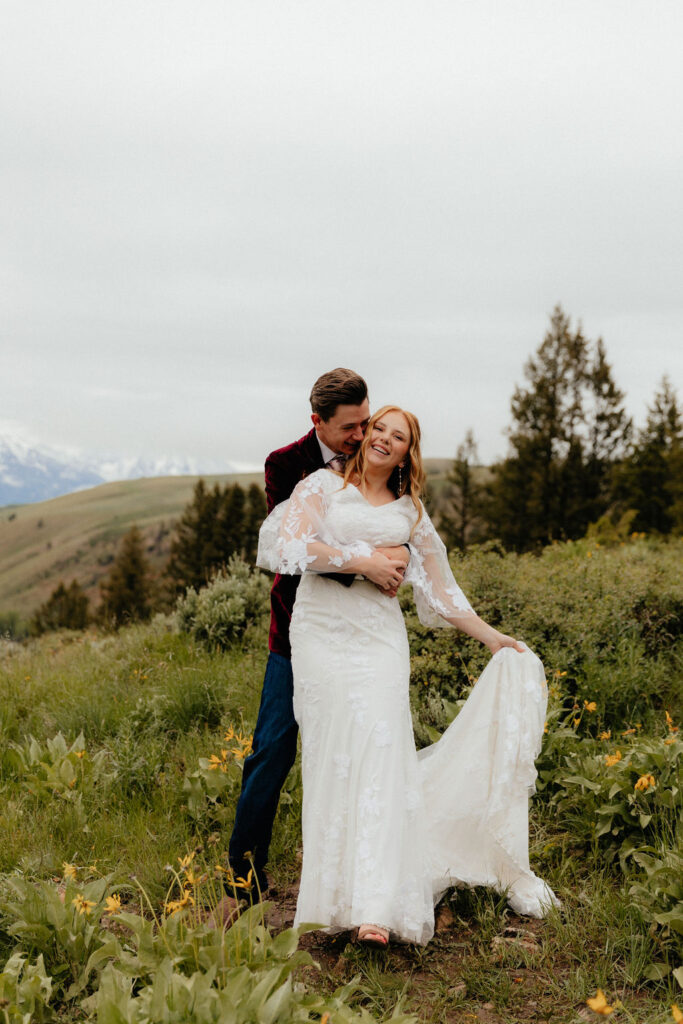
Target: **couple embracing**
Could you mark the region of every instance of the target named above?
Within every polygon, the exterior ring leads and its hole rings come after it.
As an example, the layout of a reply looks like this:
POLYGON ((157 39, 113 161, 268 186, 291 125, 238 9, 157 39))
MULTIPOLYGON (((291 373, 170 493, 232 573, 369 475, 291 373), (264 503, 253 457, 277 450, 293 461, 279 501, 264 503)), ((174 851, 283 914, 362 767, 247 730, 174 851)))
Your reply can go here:
POLYGON ((277 573, 271 595, 270 651, 252 753, 246 762, 229 852, 232 869, 246 877, 251 862, 261 893, 267 888, 265 866, 280 789, 295 759, 298 729, 302 740, 303 816, 303 867, 295 923, 315 922, 334 931, 358 927, 358 941, 384 947, 390 938, 423 944, 434 934, 434 905, 451 885, 489 885, 506 892, 510 905, 520 913, 541 917, 556 900, 549 887, 530 870, 528 854, 528 797, 533 788, 545 717, 546 689, 542 663, 521 643, 499 632, 476 615, 453 577, 445 549, 420 500, 424 478, 417 418, 396 406, 386 406, 370 417, 366 383, 356 373, 338 368, 317 379, 311 394, 313 429, 300 440, 271 454, 266 461, 266 490, 269 515, 261 529, 257 564, 277 573), (456 719, 436 744, 416 752, 409 703, 409 647, 396 589, 403 580, 412 584, 418 616, 426 626, 454 626, 485 644, 493 656, 456 719))

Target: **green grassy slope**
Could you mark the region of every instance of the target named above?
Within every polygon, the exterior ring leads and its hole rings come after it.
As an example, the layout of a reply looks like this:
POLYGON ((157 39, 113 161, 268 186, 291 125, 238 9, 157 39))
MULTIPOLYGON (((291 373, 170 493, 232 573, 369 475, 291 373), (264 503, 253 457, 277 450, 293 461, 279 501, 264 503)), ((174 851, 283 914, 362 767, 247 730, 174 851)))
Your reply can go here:
MULTIPOLYGON (((173 523, 189 500, 198 477, 185 476, 142 479, 110 483, 43 502, 0 509, 0 612, 13 611, 26 616, 46 599, 59 581, 77 579, 93 599, 97 596, 99 579, 106 573, 115 553, 118 541, 135 522, 146 537, 149 557, 155 569, 159 569, 167 557, 173 523)), ((255 481, 263 486, 263 475, 256 473, 204 477, 210 485, 238 482, 244 487, 255 481)))

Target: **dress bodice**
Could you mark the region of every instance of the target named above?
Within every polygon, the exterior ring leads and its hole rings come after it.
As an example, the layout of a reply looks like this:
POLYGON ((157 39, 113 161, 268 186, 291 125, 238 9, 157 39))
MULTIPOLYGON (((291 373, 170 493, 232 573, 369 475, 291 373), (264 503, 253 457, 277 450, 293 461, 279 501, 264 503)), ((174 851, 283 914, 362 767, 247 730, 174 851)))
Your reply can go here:
POLYGON ((423 624, 432 627, 452 625, 464 615, 473 615, 473 609, 453 577, 445 547, 422 504, 419 514, 410 496, 405 495, 385 505, 374 506, 350 483, 345 488, 339 475, 327 469, 321 469, 307 477, 298 484, 289 500, 277 506, 261 526, 257 563, 260 567, 284 574, 295 575, 307 572, 327 573, 339 569, 348 572, 356 572, 359 559, 370 557, 375 547, 410 543, 410 559, 404 580, 412 584, 418 615, 423 624))
POLYGON ((373 506, 352 483, 342 489, 338 476, 335 482, 339 481, 340 486, 329 493, 326 520, 331 534, 340 543, 346 545, 362 540, 372 547, 387 546, 398 546, 408 542, 417 516, 415 508, 409 497, 405 496, 381 506, 373 506))

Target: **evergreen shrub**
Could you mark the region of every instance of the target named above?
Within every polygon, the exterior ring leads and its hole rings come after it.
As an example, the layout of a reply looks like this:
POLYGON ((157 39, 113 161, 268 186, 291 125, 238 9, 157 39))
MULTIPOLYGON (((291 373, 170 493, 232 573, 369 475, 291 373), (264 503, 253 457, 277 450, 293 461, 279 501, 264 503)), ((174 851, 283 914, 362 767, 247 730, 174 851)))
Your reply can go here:
POLYGON ((178 601, 176 612, 179 629, 212 647, 226 648, 242 637, 248 624, 258 620, 268 609, 270 584, 266 575, 251 567, 238 556, 231 556, 226 569, 218 573, 207 586, 198 591, 190 587, 178 601))

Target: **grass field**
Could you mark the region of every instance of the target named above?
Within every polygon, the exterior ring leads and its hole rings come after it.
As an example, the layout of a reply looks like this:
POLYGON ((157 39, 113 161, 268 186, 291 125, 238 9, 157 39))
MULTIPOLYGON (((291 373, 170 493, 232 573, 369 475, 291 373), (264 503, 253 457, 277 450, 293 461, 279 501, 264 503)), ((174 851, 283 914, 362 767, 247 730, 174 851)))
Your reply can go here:
MULTIPOLYGON (((475 551, 454 563, 457 577, 481 614, 526 640, 544 659, 551 692, 547 732, 531 814, 531 863, 556 889, 564 907, 542 922, 522 920, 507 910, 504 898, 488 890, 452 892, 439 910, 437 935, 426 949, 394 946, 387 955, 360 950, 345 936, 291 935, 300 857, 300 778, 296 767, 283 794, 272 847, 270 905, 256 908, 223 935, 198 921, 198 907, 218 899, 246 741, 254 726, 266 653, 266 621, 251 623, 239 644, 226 651, 209 650, 177 631, 167 616, 114 634, 52 634, 26 644, 4 643, 0 655, 0 966, 0 1019, 77 1021, 306 1021, 417 1020, 421 1022, 574 1022, 600 1019, 585 1001, 602 988, 616 1021, 664 1024, 683 988, 683 850, 681 846, 681 631, 683 626, 682 543, 662 544, 638 539, 610 550, 585 542, 554 546, 538 558, 475 551)), ((429 632, 418 624, 408 595, 403 595, 413 658, 411 699, 418 744, 445 728, 485 663, 485 652, 453 631, 429 632)))

